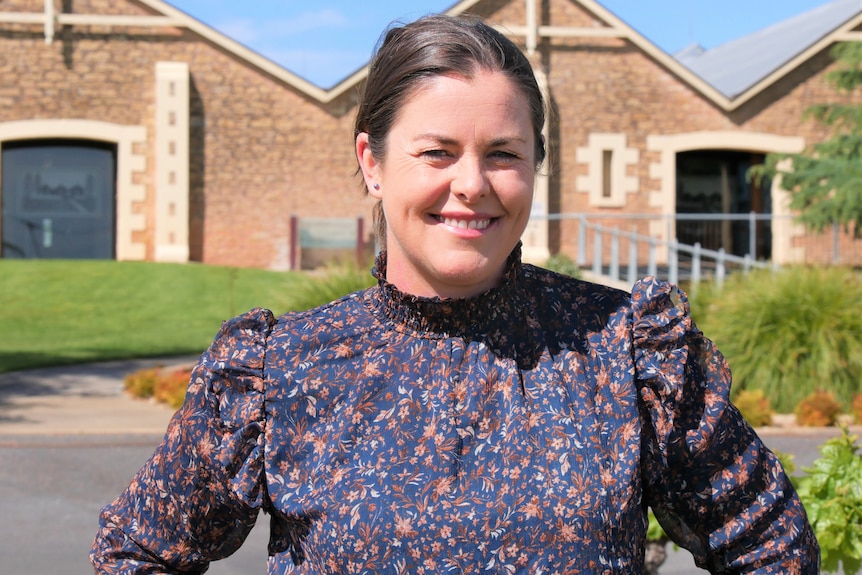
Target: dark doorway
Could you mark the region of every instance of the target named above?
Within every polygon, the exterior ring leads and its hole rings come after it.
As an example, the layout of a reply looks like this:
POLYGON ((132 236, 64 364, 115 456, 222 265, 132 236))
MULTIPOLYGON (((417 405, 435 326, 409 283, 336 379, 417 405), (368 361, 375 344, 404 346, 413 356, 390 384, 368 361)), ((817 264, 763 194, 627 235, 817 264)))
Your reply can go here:
POLYGON ((116 149, 114 145, 78 140, 40 140, 3 144, 0 190, 2 202, 2 258, 51 259, 113 259, 115 255, 116 149))
MULTIPOLYGON (((747 174, 750 166, 764 163, 764 155, 757 153, 714 150, 683 152, 677 155, 677 184, 676 207, 678 214, 764 214, 771 213, 770 183, 765 181, 759 184, 748 181, 747 174)), ((715 250, 723 247, 727 253, 743 257, 751 252, 752 229, 749 220, 705 219, 699 220, 681 220, 677 222, 677 236, 680 243, 692 244, 699 242, 703 248, 715 250)), ((758 259, 769 259, 771 255, 771 222, 759 219, 754 228, 754 252, 752 256, 758 259)))

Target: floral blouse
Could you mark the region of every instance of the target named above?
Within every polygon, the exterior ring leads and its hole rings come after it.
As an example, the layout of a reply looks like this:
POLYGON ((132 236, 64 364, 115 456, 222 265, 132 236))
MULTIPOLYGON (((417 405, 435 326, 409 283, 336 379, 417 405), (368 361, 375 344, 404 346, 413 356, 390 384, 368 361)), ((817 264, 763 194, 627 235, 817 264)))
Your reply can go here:
POLYGON ((522 264, 514 251, 501 286, 470 300, 421 298, 402 293, 385 281, 385 254, 374 269, 379 284, 316 309, 277 317, 261 308, 226 322, 194 370, 185 402, 173 418, 162 443, 119 498, 103 510, 91 557, 98 573, 202 573, 210 563, 238 549, 262 509, 271 519, 268 572, 307 574, 642 574, 647 510, 651 506, 673 540, 692 552, 698 564, 714 573, 817 574, 820 553, 801 504, 777 460, 728 401, 730 373, 722 356, 691 322, 685 296, 674 287, 650 277, 637 283, 630 294, 522 264))

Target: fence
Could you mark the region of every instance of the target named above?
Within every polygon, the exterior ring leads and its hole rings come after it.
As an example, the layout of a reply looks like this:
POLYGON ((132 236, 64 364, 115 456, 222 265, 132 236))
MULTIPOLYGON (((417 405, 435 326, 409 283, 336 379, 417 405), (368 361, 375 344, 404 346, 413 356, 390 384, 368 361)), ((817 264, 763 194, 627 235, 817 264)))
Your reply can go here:
POLYGON ((758 253, 758 246, 763 244, 763 221, 772 222, 771 214, 676 214, 669 216, 661 216, 642 214, 629 214, 608 216, 592 214, 556 214, 548 217, 553 220, 579 219, 577 264, 584 269, 590 269, 593 274, 605 276, 615 282, 625 281, 632 284, 641 276, 650 275, 662 277, 673 283, 686 280, 695 284, 710 276, 721 285, 731 270, 740 270, 745 273, 754 268, 775 268, 772 263, 759 260, 753 255, 758 253), (716 249, 704 248, 699 241, 692 245, 680 242, 675 232, 679 221, 686 222, 706 221, 719 223, 726 226, 726 222, 746 222, 748 226, 747 235, 748 243, 746 253, 740 256, 728 252, 723 246, 716 249), (603 225, 590 220, 602 218, 620 220, 654 220, 661 218, 666 220, 667 236, 675 239, 667 241, 650 236, 603 225), (592 249, 591 267, 587 268, 589 245, 592 249), (610 249, 605 249, 606 240, 610 249))

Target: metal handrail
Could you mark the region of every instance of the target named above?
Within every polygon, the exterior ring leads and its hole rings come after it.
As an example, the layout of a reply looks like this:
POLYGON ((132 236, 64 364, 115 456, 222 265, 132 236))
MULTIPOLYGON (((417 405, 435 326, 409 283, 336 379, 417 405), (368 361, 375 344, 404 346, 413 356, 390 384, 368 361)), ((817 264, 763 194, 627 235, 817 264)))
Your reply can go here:
POLYGON ((775 219, 772 214, 675 214, 668 216, 649 214, 582 214, 553 214, 548 216, 548 220, 579 219, 580 223, 578 234, 578 251, 576 263, 586 269, 587 259, 587 233, 592 230, 593 254, 591 272, 595 275, 606 277, 614 282, 626 281, 633 284, 641 275, 640 257, 641 245, 647 246, 647 260, 645 275, 660 276, 657 255, 659 249, 667 249, 667 264, 666 279, 672 283, 678 283, 680 279, 680 254, 687 254, 691 260, 689 279, 695 285, 705 278, 703 260, 713 261, 713 276, 718 285, 723 283, 731 266, 738 266, 745 274, 754 268, 777 269, 777 265, 770 262, 757 261, 753 256, 756 239, 756 221, 775 219), (681 243, 675 238, 666 240, 596 223, 590 219, 620 219, 643 220, 667 219, 671 223, 677 220, 749 221, 751 226, 749 253, 743 256, 729 254, 722 248, 715 250, 703 248, 699 242, 692 245, 681 243), (625 279, 621 274, 620 239, 629 240, 625 279), (610 255, 605 257, 603 243, 605 236, 610 236, 610 255))

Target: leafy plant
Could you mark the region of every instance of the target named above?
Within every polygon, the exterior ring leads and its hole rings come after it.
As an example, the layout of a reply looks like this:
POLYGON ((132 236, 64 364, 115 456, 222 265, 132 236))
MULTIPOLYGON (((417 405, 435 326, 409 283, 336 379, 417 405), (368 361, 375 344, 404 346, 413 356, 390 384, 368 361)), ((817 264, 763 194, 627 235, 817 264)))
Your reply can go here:
POLYGON ((781 463, 786 475, 791 476, 796 470, 795 455, 791 453, 788 453, 777 450, 772 450, 781 463))
POLYGON ((666 542, 670 539, 658 521, 652 509, 648 509, 648 525, 646 537, 647 541, 666 542))
POLYGON ((753 426, 758 427, 772 424, 773 411, 770 403, 763 390, 756 389, 754 390, 742 390, 736 393, 733 402, 748 423, 753 426))
POLYGON ((800 425, 813 427, 820 426, 834 426, 842 410, 833 393, 822 390, 818 390, 802 400, 797 406, 795 410, 797 421, 800 425))
POLYGON ((542 267, 562 274, 577 278, 581 277, 580 267, 568 256, 559 252, 546 260, 542 267))
POLYGON ((152 398, 156 401, 177 409, 183 403, 191 374, 191 367, 169 368, 156 367, 143 369, 127 374, 124 379, 124 389, 134 397, 142 399, 152 398))
POLYGON ((139 398, 148 398, 153 396, 157 384, 160 376, 158 367, 157 368, 144 369, 125 375, 123 383, 124 389, 133 396, 139 398))
POLYGON ((191 368, 179 368, 181 369, 164 370, 159 373, 159 378, 154 389, 153 396, 156 401, 166 404, 175 409, 180 407, 184 401, 191 374, 191 368))
POLYGON ((353 260, 345 262, 331 262, 320 272, 313 274, 307 274, 299 280, 290 295, 290 309, 298 311, 307 310, 333 301, 353 292, 370 287, 376 282, 367 269, 362 269, 353 260))
MULTIPOLYGON (((750 175, 756 179, 781 177, 781 186, 791 194, 790 208, 799 211, 799 220, 809 228, 820 231, 834 223, 843 224, 845 230, 852 229, 856 238, 862 237, 862 195, 858 192, 862 179, 862 107, 855 103, 827 103, 809 107, 802 118, 812 118, 833 131, 832 137, 814 144, 800 154, 768 154, 765 165, 753 167, 750 175)), ((826 79, 838 92, 853 93, 862 83, 862 43, 837 43, 830 54, 838 61, 838 67, 827 75, 826 79)))
POLYGON ((842 404, 849 405, 853 395, 862 391, 862 315, 859 311, 859 303, 862 299, 862 281, 850 270, 841 267, 819 268, 797 266, 776 271, 756 270, 747 275, 733 274, 719 292, 709 295, 706 306, 699 307, 698 324, 725 355, 733 371, 735 391, 759 389, 769 398, 775 410, 781 413, 791 413, 799 402, 819 388, 833 392, 842 404))
POLYGON ((826 441, 820 449, 821 457, 814 461, 812 467, 803 470, 808 474, 796 480, 798 493, 805 507, 821 548, 821 567, 824 572, 836 573, 841 569, 847 574, 857 573, 862 567, 862 458, 855 443, 857 436, 850 436, 844 428, 841 436, 826 441))

